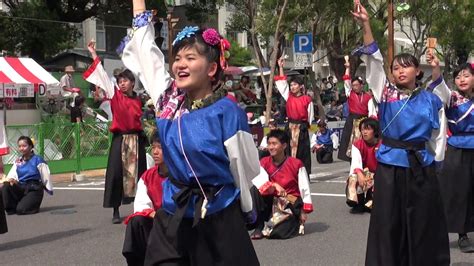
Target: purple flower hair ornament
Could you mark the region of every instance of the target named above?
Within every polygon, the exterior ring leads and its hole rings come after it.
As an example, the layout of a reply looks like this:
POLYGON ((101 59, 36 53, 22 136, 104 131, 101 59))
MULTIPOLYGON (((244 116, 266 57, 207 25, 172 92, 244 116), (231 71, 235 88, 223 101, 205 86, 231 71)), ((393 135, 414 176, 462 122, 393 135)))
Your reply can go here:
POLYGON ((214 29, 213 28, 209 28, 205 30, 202 35, 203 38, 206 43, 212 46, 219 44, 222 38, 218 32, 214 29))
POLYGON ((196 26, 186 26, 182 31, 178 33, 175 39, 172 44, 173 46, 177 44, 180 41, 184 39, 192 36, 196 34, 196 32, 200 29, 196 26))

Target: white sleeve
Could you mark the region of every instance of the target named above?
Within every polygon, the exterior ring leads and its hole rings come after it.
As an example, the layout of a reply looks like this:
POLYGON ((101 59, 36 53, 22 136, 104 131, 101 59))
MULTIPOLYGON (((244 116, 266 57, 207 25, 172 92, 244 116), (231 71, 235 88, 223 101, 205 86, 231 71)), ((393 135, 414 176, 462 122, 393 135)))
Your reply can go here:
POLYGON ((315 147, 313 146, 317 145, 317 132, 315 132, 311 137, 310 144, 310 148, 315 147))
POLYGON ((338 149, 339 145, 339 139, 336 133, 332 133, 330 137, 333 143, 333 149, 338 149))
POLYGON ((449 88, 445 82, 442 76, 441 76, 436 80, 431 82, 428 86, 428 90, 433 92, 434 94, 438 96, 445 106, 450 106, 450 102, 451 96, 452 91, 449 88))
POLYGON ((369 117, 377 117, 378 115, 377 107, 375 103, 373 98, 371 98, 368 103, 368 113, 369 117))
POLYGON ((263 185, 269 181, 269 177, 267 172, 266 171, 263 167, 260 167, 260 170, 259 175, 252 179, 252 184, 258 189, 260 189, 263 185))
POLYGON ((289 85, 287 81, 288 80, 276 80, 275 83, 276 87, 281 95, 284 99, 286 101, 288 100, 289 94, 289 85))
POLYGON ((154 28, 152 24, 147 24, 149 25, 137 29, 134 33, 132 38, 125 48, 123 52, 122 60, 125 66, 138 76, 145 89, 155 104, 156 105, 160 96, 171 84, 172 80, 165 68, 165 64, 164 55, 155 43, 154 28))
POLYGON ((314 106, 312 101, 308 106, 308 121, 310 127, 311 125, 311 124, 314 119, 314 106))
POLYGON ((362 61, 364 61, 366 65, 366 79, 370 89, 373 91, 374 98, 380 103, 382 98, 383 91, 387 80, 385 74, 383 66, 383 57, 378 48, 377 51, 369 56, 365 54, 360 57, 362 61))
POLYGON ((307 173, 305 167, 301 167, 298 172, 298 184, 300 192, 301 197, 304 204, 304 208, 305 210, 309 210, 309 205, 311 205, 311 212, 312 210, 312 204, 311 193, 309 185, 309 178, 307 173))
POLYGON ((147 193, 147 188, 143 180, 141 179, 140 179, 137 185, 137 189, 135 198, 134 203, 134 213, 144 211, 142 210, 149 209, 154 209, 153 204, 147 193))
POLYGON ((262 148, 267 148, 268 144, 267 143, 267 136, 264 136, 262 139, 262 140, 259 147, 262 148))
POLYGON ((39 163, 37 167, 40 173, 42 182, 45 187, 46 192, 51 195, 53 194, 53 185, 50 176, 50 171, 49 166, 45 163, 39 163))
POLYGON ((108 75, 107 74, 101 62, 99 57, 97 57, 83 75, 84 79, 89 82, 101 88, 105 91, 107 98, 111 99, 114 95, 115 91, 115 86, 108 75))
POLYGON ((8 173, 6 178, 9 179, 17 180, 18 181, 17 167, 15 163, 14 164, 13 162, 12 167, 8 173))
POLYGON ((362 158, 361 154, 359 150, 356 146, 352 145, 351 152, 351 161, 350 170, 349 174, 354 174, 356 169, 364 170, 362 169, 364 169, 363 165, 362 158))
POLYGON ((445 115, 445 111, 443 107, 438 111, 440 128, 436 130, 433 130, 432 135, 429 141, 428 140, 428 145, 427 147, 430 152, 435 155, 435 161, 439 162, 444 160, 444 159, 446 148, 447 136, 446 138, 447 128, 447 119, 445 115))
POLYGON ((351 79, 346 79, 348 80, 344 80, 344 88, 346 97, 349 97, 350 96, 351 88, 351 79))
POLYGON ((234 179, 235 185, 240 189, 241 197, 241 207, 243 212, 247 213, 252 211, 252 201, 250 193, 250 188, 252 184, 252 179, 259 175, 260 172, 260 168, 258 156, 258 152, 251 134, 241 130, 224 142, 230 163, 230 169, 234 179))

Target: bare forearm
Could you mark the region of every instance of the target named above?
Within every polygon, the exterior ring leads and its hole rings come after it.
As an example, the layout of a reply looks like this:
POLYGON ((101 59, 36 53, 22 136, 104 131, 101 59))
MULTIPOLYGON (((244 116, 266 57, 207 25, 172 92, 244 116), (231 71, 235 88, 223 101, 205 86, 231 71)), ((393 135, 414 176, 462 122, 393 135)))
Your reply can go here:
POLYGON ((369 45, 374 42, 374 39, 371 28, 370 23, 371 22, 367 21, 363 23, 363 35, 364 45, 369 45))
POLYGON ((146 10, 145 0, 133 0, 133 14, 134 16, 139 14, 146 10))
POLYGON ((432 80, 434 81, 438 79, 441 75, 441 70, 439 65, 438 65, 432 68, 432 80))

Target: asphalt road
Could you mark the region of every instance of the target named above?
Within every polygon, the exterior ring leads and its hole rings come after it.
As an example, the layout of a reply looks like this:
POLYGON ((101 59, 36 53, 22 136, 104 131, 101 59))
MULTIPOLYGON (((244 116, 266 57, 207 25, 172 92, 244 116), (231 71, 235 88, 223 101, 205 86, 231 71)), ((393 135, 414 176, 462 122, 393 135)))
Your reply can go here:
MULTIPOLYGON (((9 233, 0 235, 0 265, 124 265, 125 262, 121 254, 125 225, 111 225, 111 209, 102 209, 103 179, 98 178, 80 183, 64 183, 56 184, 55 196, 45 196, 40 213, 28 216, 8 216, 9 233)), ((259 240, 253 242, 262 265, 363 265, 364 261, 368 226, 370 214, 350 214, 343 195, 345 178, 348 171, 348 163, 337 162, 330 165, 315 165, 311 187, 315 210, 309 217, 305 230, 305 235, 287 240, 259 240)), ((474 265, 474 254, 461 254, 457 248, 457 236, 453 234, 450 238, 451 242, 451 260, 453 265, 474 265)), ((122 217, 132 212, 132 205, 121 207, 122 217)), ((474 233, 470 237, 474 239, 474 233)))

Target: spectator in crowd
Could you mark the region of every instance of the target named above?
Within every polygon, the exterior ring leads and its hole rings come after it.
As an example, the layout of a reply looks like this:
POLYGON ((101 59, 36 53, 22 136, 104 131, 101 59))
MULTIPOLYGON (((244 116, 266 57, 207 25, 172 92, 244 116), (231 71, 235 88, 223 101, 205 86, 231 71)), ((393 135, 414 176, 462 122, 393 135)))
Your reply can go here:
POLYGON ((299 159, 287 156, 285 151, 289 143, 289 138, 285 131, 277 129, 272 131, 267 135, 268 141, 268 149, 270 156, 265 157, 260 160, 261 170, 259 175, 253 179, 252 196, 257 213, 257 220, 255 224, 248 229, 255 228, 251 236, 252 239, 260 239, 265 236, 269 238, 287 239, 295 236, 299 233, 304 233, 304 224, 307 219, 307 214, 313 211, 308 175, 303 164, 299 159), (265 221, 282 211, 290 209, 292 214, 286 219, 279 223, 273 219, 273 224, 265 226, 265 221), (280 204, 273 204, 275 197, 280 204))
POLYGON ((43 199, 44 189, 49 195, 53 195, 53 186, 50 177, 50 171, 48 165, 41 156, 35 154, 33 150, 34 146, 33 141, 28 136, 21 136, 18 140, 18 149, 22 155, 14 162, 7 176, 7 182, 3 183, 2 194, 5 210, 8 215, 15 214, 21 215, 24 214, 34 214, 38 212, 43 199))
POLYGON ((65 74, 60 78, 60 86, 62 90, 62 95, 67 99, 68 103, 68 105, 72 107, 74 105, 74 101, 75 97, 79 95, 80 90, 76 87, 72 76, 75 71, 73 67, 74 66, 69 65, 67 66, 66 66, 64 70, 65 74))
POLYGON ((146 120, 154 120, 156 116, 156 112, 154 104, 152 99, 150 99, 146 102, 145 106, 146 104, 147 109, 144 113, 143 118, 146 120))
POLYGON ((83 121, 83 115, 82 111, 83 103, 85 102, 85 98, 84 97, 79 95, 80 96, 75 97, 74 102, 75 100, 75 102, 74 106, 70 108, 70 121, 73 123, 82 123, 83 121))
POLYGON ((317 161, 321 164, 332 163, 333 161, 333 150, 337 150, 339 144, 339 140, 337 134, 332 131, 331 129, 327 128, 327 123, 320 119, 317 123, 318 127, 318 131, 312 135, 311 142, 312 152, 316 154, 317 161))

